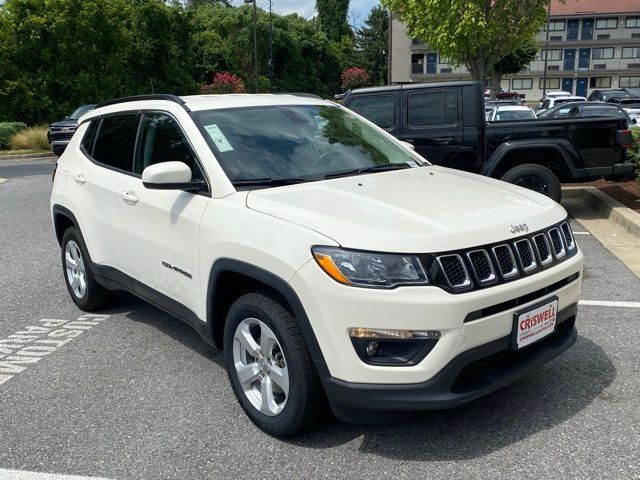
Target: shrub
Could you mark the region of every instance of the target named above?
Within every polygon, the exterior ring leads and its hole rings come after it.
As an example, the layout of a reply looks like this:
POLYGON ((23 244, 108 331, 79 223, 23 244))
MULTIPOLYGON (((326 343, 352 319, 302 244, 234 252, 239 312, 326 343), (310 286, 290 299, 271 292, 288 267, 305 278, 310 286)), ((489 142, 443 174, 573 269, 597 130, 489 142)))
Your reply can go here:
POLYGON ((357 67, 353 67, 344 70, 341 75, 341 84, 343 89, 347 90, 364 87, 368 85, 370 81, 369 75, 367 73, 364 69, 357 67))
POLYGON ((26 124, 19 122, 0 122, 0 149, 5 149, 9 148, 9 144, 12 137, 17 133, 27 128, 26 124))
POLYGON ((245 93, 245 86, 240 78, 228 72, 219 72, 214 75, 213 82, 210 84, 203 84, 200 88, 201 93, 206 94, 220 94, 245 93))
POLYGON ((637 180, 640 182, 640 128, 636 127, 631 129, 633 134, 633 140, 632 147, 627 150, 627 157, 631 162, 635 163, 636 167, 637 180))
POLYGON ((42 126, 29 127, 13 135, 10 140, 9 145, 12 150, 47 150, 50 148, 47 137, 47 133, 48 129, 47 125, 40 125, 42 126))

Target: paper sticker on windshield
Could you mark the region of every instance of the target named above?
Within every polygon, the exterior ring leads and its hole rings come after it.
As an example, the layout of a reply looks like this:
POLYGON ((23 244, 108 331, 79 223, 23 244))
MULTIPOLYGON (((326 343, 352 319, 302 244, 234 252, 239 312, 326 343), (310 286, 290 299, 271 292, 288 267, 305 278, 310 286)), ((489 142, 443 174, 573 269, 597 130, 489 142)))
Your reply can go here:
POLYGON ((234 150, 233 148, 223 133, 217 125, 215 124, 205 126, 205 128, 210 137, 215 144, 219 151, 223 153, 234 150))

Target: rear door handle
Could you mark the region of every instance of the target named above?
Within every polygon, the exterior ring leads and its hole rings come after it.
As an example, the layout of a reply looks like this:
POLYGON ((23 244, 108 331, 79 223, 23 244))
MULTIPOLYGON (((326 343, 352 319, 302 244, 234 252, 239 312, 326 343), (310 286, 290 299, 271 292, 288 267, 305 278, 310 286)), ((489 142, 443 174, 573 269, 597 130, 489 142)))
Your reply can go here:
POLYGON ((82 174, 75 174, 74 177, 75 182, 79 184, 84 184, 86 183, 86 179, 84 175, 82 174))
POLYGON ((128 203, 134 203, 132 204, 138 203, 139 199, 135 194, 136 193, 123 191, 120 195, 123 200, 128 203))
POLYGON ((455 137, 436 137, 434 140, 437 144, 444 145, 452 143, 455 139, 455 137))

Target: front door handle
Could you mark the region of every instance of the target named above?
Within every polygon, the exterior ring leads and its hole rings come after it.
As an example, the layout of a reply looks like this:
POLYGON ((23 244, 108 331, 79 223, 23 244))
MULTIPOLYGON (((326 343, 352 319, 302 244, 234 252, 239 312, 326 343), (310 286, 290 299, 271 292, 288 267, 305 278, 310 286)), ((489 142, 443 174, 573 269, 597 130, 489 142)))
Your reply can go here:
POLYGON ((79 184, 85 184, 86 182, 86 177, 82 174, 75 174, 74 177, 75 182, 79 184))
POLYGON ((132 203, 134 204, 138 203, 139 199, 138 198, 135 194, 134 192, 130 192, 122 191, 120 195, 123 200, 128 203, 132 203))
POLYGON ((433 140, 438 144, 442 145, 446 145, 452 143, 455 139, 455 137, 437 137, 433 140))

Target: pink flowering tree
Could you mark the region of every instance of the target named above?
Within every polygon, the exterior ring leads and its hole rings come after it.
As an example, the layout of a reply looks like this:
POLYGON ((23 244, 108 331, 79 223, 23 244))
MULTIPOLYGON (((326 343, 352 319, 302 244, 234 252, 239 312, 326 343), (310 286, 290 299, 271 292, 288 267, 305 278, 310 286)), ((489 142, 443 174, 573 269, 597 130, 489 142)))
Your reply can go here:
POLYGON ((370 81, 370 77, 364 69, 357 67, 352 67, 344 70, 341 75, 342 87, 345 90, 364 87, 368 85, 370 81))
POLYGON ((202 84, 199 91, 203 94, 220 94, 243 93, 245 92, 245 87, 242 81, 239 77, 228 72, 219 72, 214 75, 213 80, 211 84, 202 84))

